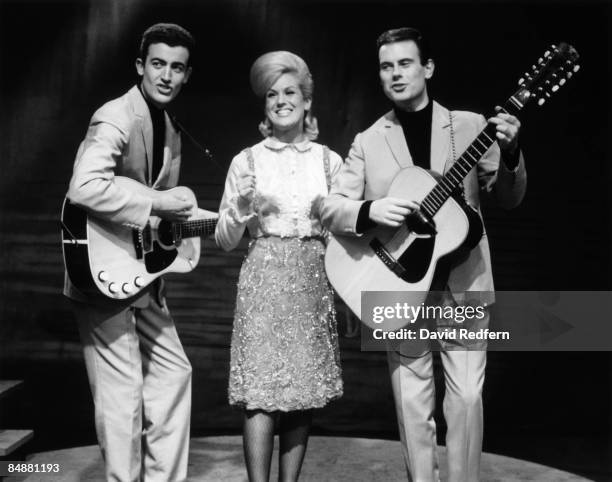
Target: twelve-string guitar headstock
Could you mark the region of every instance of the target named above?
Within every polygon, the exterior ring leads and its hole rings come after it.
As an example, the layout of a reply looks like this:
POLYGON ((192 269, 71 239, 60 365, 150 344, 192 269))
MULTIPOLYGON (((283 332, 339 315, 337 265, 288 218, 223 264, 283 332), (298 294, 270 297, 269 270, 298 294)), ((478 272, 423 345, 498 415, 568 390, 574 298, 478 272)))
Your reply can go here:
POLYGON ((536 64, 532 66, 530 71, 526 72, 519 81, 520 88, 513 96, 515 100, 524 105, 532 99, 536 99, 538 105, 542 105, 580 69, 580 65, 578 65, 579 55, 575 48, 566 43, 562 42, 557 46, 553 45, 538 60, 536 64))

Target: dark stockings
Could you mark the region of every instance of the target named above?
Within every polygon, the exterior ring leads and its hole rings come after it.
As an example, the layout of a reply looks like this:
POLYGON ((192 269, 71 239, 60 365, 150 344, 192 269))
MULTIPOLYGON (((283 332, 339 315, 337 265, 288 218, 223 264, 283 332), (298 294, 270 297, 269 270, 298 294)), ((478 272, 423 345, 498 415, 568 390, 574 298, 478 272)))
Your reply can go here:
POLYGON ((273 449, 274 433, 274 414, 259 410, 246 410, 244 418, 243 435, 243 444, 248 476, 250 482, 268 482, 269 478, 271 457, 273 449))
POLYGON ((260 410, 246 410, 244 418, 243 441, 248 477, 251 482, 268 482, 270 473, 271 457, 273 453, 275 421, 278 417, 280 446, 279 455, 279 480, 283 482, 297 481, 305 454, 312 417, 312 410, 287 412, 267 412, 260 410))
POLYGON ((310 428, 312 421, 312 410, 283 413, 280 415, 279 432, 280 445, 279 456, 280 460, 279 481, 286 482, 293 481, 297 481, 302 465, 307 446, 310 428))

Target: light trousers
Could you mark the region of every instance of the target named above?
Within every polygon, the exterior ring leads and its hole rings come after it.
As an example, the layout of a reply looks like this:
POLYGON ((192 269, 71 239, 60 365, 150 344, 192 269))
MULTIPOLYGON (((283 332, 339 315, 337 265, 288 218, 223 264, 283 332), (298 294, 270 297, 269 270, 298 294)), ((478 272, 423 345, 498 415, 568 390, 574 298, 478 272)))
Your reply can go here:
MULTIPOLYGON (((439 478, 438 459, 436 450, 435 397, 433 358, 432 352, 427 349, 415 356, 415 347, 411 346, 408 350, 388 351, 388 362, 397 415, 401 443, 409 481, 422 482, 437 482, 439 478)), ((464 350, 441 350, 441 359, 444 372, 445 388, 443 411, 447 426, 446 444, 449 482, 478 482, 483 434, 483 411, 482 398, 486 361, 486 351, 464 350)), ((488 326, 489 311, 480 326, 488 326)))
POLYGON ((85 361, 95 407, 96 432, 105 463, 106 480, 111 481, 184 481, 187 476, 187 467, 191 405, 191 366, 185 354, 172 319, 166 306, 151 296, 147 307, 142 308, 128 307, 100 307, 73 301, 83 345, 85 361))

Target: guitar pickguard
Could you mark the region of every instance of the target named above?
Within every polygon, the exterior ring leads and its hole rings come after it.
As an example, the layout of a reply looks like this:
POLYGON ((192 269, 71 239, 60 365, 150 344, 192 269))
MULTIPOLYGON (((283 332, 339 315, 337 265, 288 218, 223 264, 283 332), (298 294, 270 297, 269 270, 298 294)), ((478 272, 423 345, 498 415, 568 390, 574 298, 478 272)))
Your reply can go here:
POLYGON ((145 267, 148 273, 154 274, 164 270, 174 262, 178 254, 176 249, 167 250, 156 241, 152 243, 153 249, 144 256, 145 267))
POLYGON ((434 250, 436 237, 434 236, 416 238, 398 259, 399 264, 403 266, 405 270, 402 277, 406 282, 414 283, 421 280, 426 274, 429 268, 434 250))

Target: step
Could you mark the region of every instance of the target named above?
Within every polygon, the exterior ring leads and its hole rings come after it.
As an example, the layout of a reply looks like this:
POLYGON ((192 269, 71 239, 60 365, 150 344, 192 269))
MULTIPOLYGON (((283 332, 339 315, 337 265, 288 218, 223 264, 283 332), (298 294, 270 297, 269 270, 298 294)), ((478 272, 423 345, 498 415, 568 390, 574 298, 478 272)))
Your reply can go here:
POLYGON ((28 441, 33 438, 34 432, 31 430, 0 430, 0 456, 6 456, 28 441))
POLYGON ((23 383, 21 380, 0 380, 0 398, 4 397, 4 396, 17 387, 23 383))

